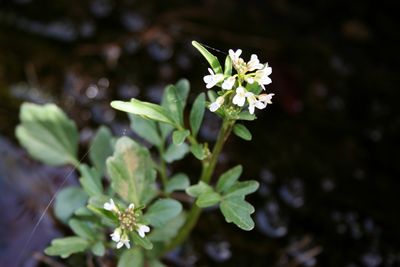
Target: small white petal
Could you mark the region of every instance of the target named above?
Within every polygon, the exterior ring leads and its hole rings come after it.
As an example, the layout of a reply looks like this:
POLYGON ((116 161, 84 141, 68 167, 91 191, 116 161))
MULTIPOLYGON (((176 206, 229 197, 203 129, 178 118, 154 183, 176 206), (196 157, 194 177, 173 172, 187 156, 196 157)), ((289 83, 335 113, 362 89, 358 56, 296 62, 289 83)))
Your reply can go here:
POLYGON ((268 105, 266 104, 261 101, 256 101, 255 103, 255 107, 259 109, 263 109, 268 105))
POLYGON ((232 76, 228 78, 223 82, 222 87, 223 89, 228 90, 232 89, 232 88, 234 85, 235 81, 235 77, 233 76, 232 76))
POLYGON ((145 237, 145 233, 149 232, 150 230, 150 228, 148 226, 144 225, 139 225, 139 229, 138 227, 137 231, 140 237, 141 236, 143 238, 145 237))
POLYGON ((119 242, 121 238, 121 230, 120 228, 116 228, 112 234, 110 235, 113 241, 115 242, 119 242))
POLYGON ((119 249, 124 245, 124 243, 120 241, 120 242, 117 243, 116 248, 119 249))
POLYGON ((255 107, 254 104, 250 104, 249 107, 249 112, 250 114, 254 114, 255 107))
POLYGON ((104 203, 103 207, 105 210, 114 211, 112 210, 117 210, 117 208, 113 200, 114 199, 110 199, 110 201, 105 203, 104 203))
POLYGON ((214 102, 210 104, 209 109, 211 112, 214 112, 220 108, 220 105, 216 102, 214 102))
POLYGON ((128 207, 128 209, 134 209, 134 204, 132 202, 128 207))

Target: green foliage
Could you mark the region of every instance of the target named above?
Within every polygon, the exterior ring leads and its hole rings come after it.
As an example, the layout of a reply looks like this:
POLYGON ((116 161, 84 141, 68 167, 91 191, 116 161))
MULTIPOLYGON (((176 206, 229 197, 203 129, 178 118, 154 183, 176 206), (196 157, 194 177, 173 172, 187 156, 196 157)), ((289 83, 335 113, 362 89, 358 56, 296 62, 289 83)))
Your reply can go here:
POLYGON ((45 249, 45 253, 50 256, 61 256, 62 258, 66 258, 75 253, 82 252, 89 248, 90 244, 88 241, 83 238, 75 236, 71 236, 73 237, 68 237, 55 239, 51 242, 51 246, 45 249))
POLYGON ((186 193, 191 196, 193 197, 197 197, 204 193, 212 192, 213 190, 211 186, 207 184, 202 181, 201 180, 198 184, 194 185, 191 186, 186 189, 186 193))
POLYGON ((243 169, 241 165, 238 165, 233 168, 232 168, 225 172, 219 177, 216 187, 217 192, 221 192, 222 193, 227 191, 239 178, 241 174, 243 169))
POLYGON ((104 256, 105 252, 105 247, 102 241, 99 241, 95 243, 91 248, 92 253, 97 256, 102 257, 104 256))
POLYGON ((66 223, 78 208, 85 206, 88 198, 88 196, 85 191, 78 187, 74 187, 70 186, 72 187, 67 187, 61 190, 56 196, 54 207, 55 216, 62 222, 66 223))
POLYGON ((138 248, 132 248, 124 251, 119 259, 117 267, 143 267, 144 265, 144 256, 142 251, 138 248))
POLYGON ((100 175, 104 174, 105 170, 105 162, 108 157, 112 155, 113 151, 113 137, 110 130, 106 126, 101 126, 97 131, 95 136, 92 140, 89 147, 89 157, 91 161, 95 167, 98 171, 100 175))
POLYGON ((197 96, 197 97, 194 102, 191 110, 189 120, 192 131, 192 136, 196 137, 202 123, 206 106, 205 95, 206 94, 202 93, 197 96))
POLYGON ((225 218, 225 220, 229 223, 233 222, 235 224, 240 228, 247 231, 254 229, 254 222, 250 216, 254 212, 254 208, 252 205, 245 201, 243 197, 233 197, 229 198, 223 200, 220 204, 220 209, 225 218))
POLYGON ((146 197, 152 187, 155 180, 155 175, 154 164, 147 149, 127 137, 122 137, 117 140, 113 156, 107 159, 107 169, 111 179, 111 186, 116 193, 118 193, 121 198, 130 203, 134 203, 136 206, 140 206, 141 204, 145 204, 149 201, 146 197))
POLYGON ((242 124, 235 124, 235 125, 233 129, 234 134, 239 137, 247 141, 251 141, 252 137, 252 135, 248 129, 242 124))
POLYGON ((149 142, 150 144, 158 146, 162 143, 161 136, 159 135, 156 122, 153 121, 134 114, 128 114, 131 122, 131 129, 142 138, 149 142))
POLYGON ((258 182, 253 180, 241 182, 238 180, 242 172, 242 166, 238 165, 228 170, 219 177, 216 187, 216 191, 221 195, 220 204, 220 209, 225 218, 228 223, 232 222, 242 229, 248 231, 254 228, 254 222, 250 215, 254 212, 254 208, 249 203, 245 201, 245 196, 257 190, 259 186, 258 182))
POLYGON ((168 181, 165 188, 166 193, 171 193, 174 191, 180 190, 184 190, 191 185, 189 179, 186 174, 180 173, 178 173, 171 177, 168 181))
POLYGON ((148 237, 152 242, 162 242, 167 241, 171 239, 176 236, 180 228, 184 223, 186 218, 185 213, 181 212, 167 223, 164 227, 152 229, 148 237))
POLYGON ((202 144, 193 144, 192 146, 191 144, 190 150, 195 157, 200 160, 203 160, 205 157, 205 152, 202 144))
POLYGON ((99 172, 96 168, 89 168, 86 164, 83 164, 79 165, 79 170, 81 174, 81 178, 79 180, 84 190, 89 196, 93 196, 102 194, 103 192, 103 187, 101 181, 101 176, 99 172))
POLYGON ((132 233, 131 231, 129 235, 130 237, 130 238, 135 244, 140 246, 147 250, 151 250, 153 247, 153 245, 150 240, 146 237, 140 237, 134 230, 132 233))
POLYGON ((168 163, 170 163, 174 161, 179 160, 185 157, 189 150, 189 146, 185 143, 183 143, 179 145, 173 143, 169 145, 164 155, 163 156, 164 160, 168 163))
POLYGON ((147 102, 142 101, 132 98, 130 102, 118 101, 112 101, 111 106, 116 109, 129 113, 137 115, 156 121, 167 123, 173 125, 177 125, 173 118, 169 114, 169 113, 166 109, 159 105, 147 102))
POLYGON ((250 114, 249 111, 245 110, 245 111, 240 112, 236 118, 237 120, 241 120, 252 121, 256 119, 256 115, 254 114, 250 114))
POLYGON ((69 226, 76 235, 83 238, 87 240, 92 240, 92 241, 96 239, 97 235, 96 230, 95 232, 94 226, 93 224, 86 221, 75 219, 70 219, 68 223, 69 226))
POLYGON ((174 144, 177 145, 181 145, 190 134, 190 131, 188 130, 177 130, 173 132, 172 139, 174 144))
POLYGON ((228 55, 225 60, 224 72, 224 76, 229 77, 227 76, 231 76, 232 72, 232 61, 229 55, 228 55))
POLYGON ((186 79, 182 79, 175 84, 177 85, 170 85, 166 87, 165 92, 165 97, 162 106, 168 111, 171 116, 179 125, 183 126, 183 113, 186 103, 187 99, 190 89, 189 83, 186 79))
POLYGON ((195 41, 192 41, 192 45, 199 51, 208 62, 212 68, 215 74, 216 73, 222 73, 222 68, 217 58, 212 54, 203 46, 199 43, 195 41))
POLYGON ((67 118, 63 111, 53 104, 48 104, 42 106, 30 103, 25 103, 21 106, 20 113, 20 119, 21 123, 16 127, 16 136, 23 147, 26 148, 32 157, 48 165, 57 166, 68 164, 77 165, 78 132, 74 122, 67 118))
POLYGON ((144 217, 151 225, 157 228, 164 227, 167 223, 178 215, 182 210, 182 205, 177 201, 173 199, 159 199, 153 204, 149 208, 146 213, 144 217))
MULTIPOLYGON (((226 139, 223 133, 229 134, 232 129, 237 136, 250 141, 252 137, 248 129, 242 124, 234 124, 238 120, 255 120, 255 115, 236 107, 227 111, 221 109, 215 113, 224 120, 220 136, 214 146, 215 156, 210 151, 207 143, 201 143, 197 138, 208 102, 204 93, 199 94, 195 99, 190 111, 188 121, 189 125, 185 127, 185 109, 190 89, 189 81, 183 79, 172 85, 166 87, 160 105, 133 99, 129 101, 112 101, 111 107, 129 113, 132 131, 155 147, 159 154, 154 161, 148 149, 126 136, 115 140, 110 130, 103 125, 99 128, 90 144, 89 157, 92 166, 77 161, 78 133, 75 125, 59 108, 51 104, 40 106, 32 104, 23 104, 20 114, 21 123, 16 130, 17 138, 33 157, 47 164, 57 166, 72 164, 79 171, 81 187, 67 187, 57 194, 54 207, 55 214, 58 219, 69 226, 76 236, 55 239, 45 251, 47 255, 67 257, 74 253, 87 252, 101 257, 106 254, 106 248, 115 248, 115 244, 110 246, 109 232, 114 229, 114 238, 119 235, 130 240, 133 247, 114 254, 119 259, 117 267, 134 266, 145 266, 156 267, 165 266, 156 259, 183 240, 182 236, 189 233, 193 224, 193 212, 185 213, 179 201, 172 198, 180 195, 173 191, 184 190, 190 196, 196 198, 195 205, 202 208, 218 205, 227 223, 233 223, 243 230, 250 230, 255 226, 251 216, 254 211, 254 207, 245 201, 245 196, 255 191, 259 185, 256 181, 238 181, 242 171, 241 165, 232 168, 220 176, 215 187, 208 184, 213 174, 219 151, 226 139), (167 179, 171 170, 166 164, 182 159, 190 152, 202 162, 202 180, 191 186, 188 176, 183 173, 178 173, 167 179), (138 235, 138 224, 151 225, 151 230, 144 238, 138 235), (122 216, 132 216, 134 224, 125 229, 122 216), (163 187, 158 189, 157 171, 158 169, 163 187), (126 208, 133 202, 135 207, 126 208), (153 250, 147 253, 142 249, 153 250), (156 196, 164 197, 155 200, 156 196), (103 182, 104 177, 110 179, 103 182)), ((224 73, 217 58, 199 43, 193 41, 193 46, 204 56, 216 74, 222 74, 226 77, 232 75, 232 60, 228 55, 225 60, 224 73)), ((214 102, 218 95, 212 90, 207 90, 208 100, 214 102)), ((260 90, 249 85, 248 90, 260 90)))
POLYGON ((196 205, 202 208, 212 206, 220 202, 221 198, 220 194, 216 193, 218 192, 211 191, 207 191, 199 195, 196 202, 196 205))

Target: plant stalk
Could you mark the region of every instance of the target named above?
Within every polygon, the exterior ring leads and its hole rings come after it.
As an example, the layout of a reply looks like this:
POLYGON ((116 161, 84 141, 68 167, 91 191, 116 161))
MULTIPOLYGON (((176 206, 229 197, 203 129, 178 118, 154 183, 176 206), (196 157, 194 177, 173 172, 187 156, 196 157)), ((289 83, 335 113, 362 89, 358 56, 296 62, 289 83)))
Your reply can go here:
MULTIPOLYGON (((204 182, 208 184, 210 180, 215 169, 218 158, 222 150, 223 146, 230 134, 234 125, 235 121, 229 120, 224 120, 218 135, 217 140, 213 148, 210 158, 206 159, 202 162, 202 172, 199 180, 204 182)), ((198 221, 202 209, 198 207, 194 202, 187 216, 186 220, 184 224, 181 228, 177 236, 164 248, 164 254, 178 246, 185 241, 198 221)))

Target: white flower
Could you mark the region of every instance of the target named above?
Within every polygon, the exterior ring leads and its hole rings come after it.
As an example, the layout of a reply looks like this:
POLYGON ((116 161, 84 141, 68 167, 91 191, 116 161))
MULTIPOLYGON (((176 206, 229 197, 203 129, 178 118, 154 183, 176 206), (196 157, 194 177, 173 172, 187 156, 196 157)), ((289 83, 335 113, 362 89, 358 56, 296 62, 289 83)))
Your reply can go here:
POLYGON ((255 72, 254 80, 259 83, 261 87, 265 90, 264 84, 265 85, 267 85, 273 82, 269 76, 272 72, 272 68, 267 65, 269 64, 265 64, 264 68, 255 72))
POLYGON ((119 242, 121 239, 121 232, 122 232, 120 228, 116 228, 112 234, 110 235, 113 241, 115 242, 119 242))
POLYGON ((249 104, 249 110, 250 114, 254 114, 255 108, 256 106, 258 109, 262 109, 266 107, 265 106, 261 101, 257 100, 256 96, 251 92, 247 92, 245 95, 249 104))
POLYGON ((241 58, 240 57, 240 56, 242 52, 242 50, 240 49, 236 50, 236 52, 234 52, 231 48, 228 52, 231 59, 234 65, 238 65, 241 58))
POLYGON ((206 88, 210 89, 211 88, 217 84, 217 83, 221 82, 224 78, 223 74, 214 74, 213 70, 210 68, 208 68, 208 70, 210 74, 203 77, 203 79, 206 84, 206 88))
POLYGON ((148 226, 139 224, 136 226, 138 226, 137 231, 140 237, 144 238, 145 237, 145 233, 149 232, 150 230, 150 228, 148 226))
POLYGON ((119 211, 113 200, 114 199, 110 199, 110 202, 106 202, 103 207, 105 210, 117 212, 118 213, 119 211))
POLYGON ((210 104, 209 108, 211 112, 214 112, 219 109, 224 102, 224 97, 221 96, 217 98, 216 101, 210 104))
POLYGON ((272 97, 275 95, 272 93, 268 94, 262 94, 258 96, 259 101, 263 102, 266 107, 267 105, 268 104, 272 104, 272 97))
POLYGON ((236 94, 233 98, 232 102, 237 105, 241 107, 245 104, 246 96, 246 94, 247 92, 245 88, 240 86, 236 90, 236 94))
POLYGON ((117 250, 118 249, 125 245, 129 250, 130 246, 130 241, 127 235, 125 234, 123 234, 121 238, 117 244, 116 248, 117 246, 117 250))
POLYGON ((252 53, 250 60, 247 64, 247 70, 250 71, 258 70, 262 69, 264 65, 260 63, 257 55, 253 54, 252 53))
POLYGON ((234 85, 236 78, 235 76, 231 76, 227 78, 222 84, 222 89, 228 90, 232 89, 232 88, 234 85))

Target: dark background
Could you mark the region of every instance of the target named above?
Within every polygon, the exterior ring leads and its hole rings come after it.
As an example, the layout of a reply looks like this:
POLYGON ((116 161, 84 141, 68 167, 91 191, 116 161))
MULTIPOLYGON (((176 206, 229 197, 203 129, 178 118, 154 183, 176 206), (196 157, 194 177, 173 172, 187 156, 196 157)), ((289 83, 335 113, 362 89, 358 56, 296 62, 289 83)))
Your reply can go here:
MULTIPOLYGON (((128 99, 132 97, 158 102, 164 86, 185 76, 192 84, 191 100, 205 89, 202 78, 207 72, 207 63, 190 44, 193 39, 212 47, 214 52, 222 61, 230 48, 243 50, 245 59, 255 52, 262 62, 268 62, 273 70, 268 91, 275 93, 274 104, 257 113, 259 120, 246 124, 254 135, 251 144, 232 136, 226 146, 217 171, 221 172, 241 162, 245 168, 243 179, 257 179, 261 184, 260 190, 248 199, 258 210, 254 215, 257 227, 251 232, 242 232, 233 225, 226 225, 219 211, 211 210, 204 213, 191 239, 184 248, 169 256, 166 263, 171 266, 368 266, 400 266, 400 241, 398 196, 400 191, 397 138, 400 125, 398 113, 399 55, 399 22, 395 1, 296 1, 292 0, 256 1, 211 0, 207 1, 105 0, 77 1, 53 0, 0 0, 0 206, 0 266, 57 266, 41 252, 51 239, 69 231, 55 221, 50 209, 31 237, 32 229, 69 169, 47 167, 31 160, 19 146, 14 136, 20 105, 24 100, 39 103, 54 102, 61 106, 77 123, 81 131, 81 155, 86 152, 88 142, 99 124, 107 124, 116 135, 131 134, 125 114, 109 109, 111 99, 128 99)), ((203 139, 212 143, 219 121, 207 112, 205 127, 200 134, 203 139)), ((173 169, 186 168, 190 177, 196 178, 199 166, 190 155, 184 163, 174 165, 173 169)), ((74 176, 68 179, 68 184, 77 184, 74 176)))

